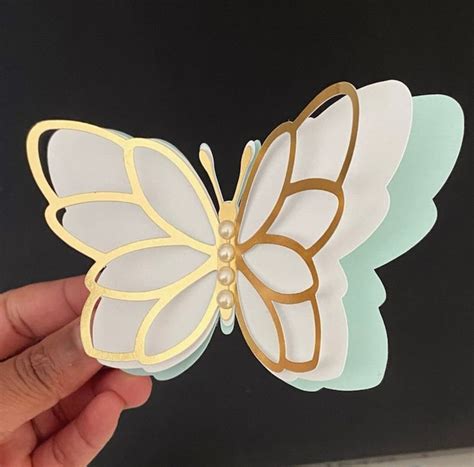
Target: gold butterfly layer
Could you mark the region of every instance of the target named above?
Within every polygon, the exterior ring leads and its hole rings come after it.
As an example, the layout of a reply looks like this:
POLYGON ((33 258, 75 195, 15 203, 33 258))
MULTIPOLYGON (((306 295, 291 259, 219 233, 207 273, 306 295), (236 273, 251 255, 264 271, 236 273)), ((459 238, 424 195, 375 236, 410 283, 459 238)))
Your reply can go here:
POLYGON ((337 227, 344 209, 343 183, 350 165, 358 130, 359 108, 357 93, 352 85, 342 82, 329 87, 315 97, 293 122, 285 122, 272 131, 256 155, 254 144, 248 144, 243 151, 240 174, 233 199, 225 202, 218 184, 210 151, 203 147, 200 152, 200 160, 211 180, 219 206, 218 213, 201 181, 190 165, 172 146, 159 141, 141 138, 126 138, 115 132, 80 122, 57 120, 40 122, 30 131, 27 141, 28 160, 36 182, 49 203, 45 215, 48 225, 64 242, 95 261, 86 276, 85 283, 90 292, 81 317, 81 337, 87 354, 103 361, 136 361, 143 365, 152 365, 175 358, 196 344, 209 327, 218 308, 222 320, 226 322, 232 318, 234 312, 245 339, 257 359, 274 373, 289 370, 296 372, 307 372, 317 367, 320 353, 321 330, 316 293, 318 289, 318 276, 312 258, 328 241, 337 227), (111 141, 122 148, 125 167, 131 189, 131 193, 115 192, 93 192, 60 197, 51 186, 42 167, 39 148, 41 138, 52 131, 62 129, 83 131, 111 141), (170 223, 155 210, 145 195, 140 183, 133 153, 138 148, 147 148, 158 152, 175 165, 189 182, 200 201, 217 240, 216 245, 210 245, 194 238, 170 223), (292 182, 291 177, 295 161, 298 128, 326 101, 340 95, 348 95, 352 108, 352 128, 346 154, 337 180, 313 178, 292 182), (57 215, 65 208, 79 204, 100 201, 113 201, 138 205, 156 225, 166 233, 167 237, 136 241, 104 253, 84 243, 65 229, 57 215), (186 246, 208 255, 208 259, 194 271, 175 282, 154 290, 142 292, 127 292, 110 289, 98 283, 99 276, 109 263, 122 255, 143 249, 164 246, 186 246), (194 283, 216 270, 216 285, 208 306, 196 328, 181 342, 157 354, 149 355, 145 350, 146 336, 155 318, 174 298, 194 283), (338 205, 337 211, 324 233, 306 248, 290 237, 268 233, 288 196, 309 190, 321 190, 336 196, 338 205), (290 138, 289 161, 283 188, 270 214, 255 234, 243 242, 239 242, 239 233, 251 189, 260 166, 273 142, 286 132, 290 138), (121 300, 158 300, 139 325, 133 352, 108 352, 94 347, 92 332, 95 310, 103 297, 121 300), (243 255, 253 247, 264 243, 282 246, 290 249, 303 259, 311 273, 312 285, 299 293, 282 293, 271 289, 252 272, 243 259, 243 255), (314 316, 315 345, 311 358, 304 361, 293 361, 287 357, 285 337, 281 321, 273 303, 296 304, 309 300, 314 316), (236 283, 237 273, 243 274, 256 290, 268 309, 278 337, 279 358, 270 358, 252 337, 242 313, 236 283))

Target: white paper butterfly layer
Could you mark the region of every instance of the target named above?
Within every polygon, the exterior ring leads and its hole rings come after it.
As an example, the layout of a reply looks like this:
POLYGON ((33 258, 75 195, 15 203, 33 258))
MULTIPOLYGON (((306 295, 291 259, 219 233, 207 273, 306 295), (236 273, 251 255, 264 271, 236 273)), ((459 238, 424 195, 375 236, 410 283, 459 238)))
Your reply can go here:
POLYGON ((135 138, 84 123, 68 121, 44 121, 33 127, 28 138, 28 157, 36 181, 49 202, 46 215, 49 226, 66 242, 95 261, 85 280, 90 293, 82 314, 81 331, 85 350, 108 366, 154 373, 181 370, 194 362, 208 343, 219 318, 224 332, 232 329, 235 315, 248 345, 260 362, 279 378, 290 383, 299 378, 315 382, 337 378, 344 369, 348 345, 348 333, 343 300, 348 284, 339 260, 367 240, 382 222, 390 206, 387 186, 403 156, 411 128, 412 98, 405 84, 391 80, 355 90, 349 83, 334 84, 315 97, 294 122, 286 122, 275 129, 260 147, 258 142, 249 142, 243 152, 241 173, 233 200, 224 202, 215 175, 209 146, 201 145, 200 158, 213 183, 219 207, 218 212, 196 172, 176 148, 165 141, 135 138), (40 139, 52 134, 46 150, 50 184, 40 159, 40 139), (337 96, 343 96, 315 118, 311 116, 324 102, 337 96))

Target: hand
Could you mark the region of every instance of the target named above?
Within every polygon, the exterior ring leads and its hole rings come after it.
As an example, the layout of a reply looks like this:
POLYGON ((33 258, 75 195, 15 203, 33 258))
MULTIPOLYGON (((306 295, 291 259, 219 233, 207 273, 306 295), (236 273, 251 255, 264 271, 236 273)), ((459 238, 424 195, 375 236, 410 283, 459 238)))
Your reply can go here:
POLYGON ((100 363, 84 354, 79 334, 79 315, 87 294, 82 276, 32 285, 0 294, 0 466, 7 467, 37 466, 41 467, 70 466, 84 466, 94 458, 112 436, 122 410, 141 405, 148 399, 151 389, 150 378, 129 375, 119 370, 101 369, 100 363))

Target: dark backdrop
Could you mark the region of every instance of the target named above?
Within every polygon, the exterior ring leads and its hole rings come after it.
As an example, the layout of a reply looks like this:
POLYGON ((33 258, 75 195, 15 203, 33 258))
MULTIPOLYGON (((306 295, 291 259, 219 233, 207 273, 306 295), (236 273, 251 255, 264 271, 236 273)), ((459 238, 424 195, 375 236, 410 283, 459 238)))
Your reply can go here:
POLYGON ((393 77, 406 82, 414 94, 445 93, 457 99, 465 109, 467 133, 459 160, 443 191, 436 197, 440 218, 429 236, 409 253, 378 271, 388 290, 388 301, 381 307, 391 344, 387 373, 380 387, 362 392, 300 392, 278 381, 263 369, 248 350, 238 329, 228 338, 217 331, 205 355, 187 373, 170 382, 155 384, 152 398, 145 407, 124 414, 114 439, 92 465, 275 465, 467 446, 473 442, 472 327, 472 222, 470 117, 472 113, 472 12, 465 10, 470 2, 447 2, 443 10, 430 2, 308 2, 206 2, 80 1, 0 1, 0 286, 2 290, 33 282, 86 272, 90 263, 51 234, 43 219, 44 200, 31 177, 25 160, 24 139, 30 126, 41 119, 60 118, 82 120, 138 136, 159 137, 175 143, 198 169, 198 145, 204 140, 212 146, 224 194, 231 197, 236 180, 242 147, 251 138, 263 137, 280 122, 293 118, 318 91, 335 81, 348 80, 359 86, 393 77))

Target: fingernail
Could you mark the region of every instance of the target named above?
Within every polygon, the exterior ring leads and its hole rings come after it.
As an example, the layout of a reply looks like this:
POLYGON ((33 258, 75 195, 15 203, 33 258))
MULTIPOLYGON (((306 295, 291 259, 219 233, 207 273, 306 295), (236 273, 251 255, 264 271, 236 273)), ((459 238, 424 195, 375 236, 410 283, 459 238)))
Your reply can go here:
POLYGON ((69 325, 68 333, 68 337, 62 340, 62 351, 66 354, 72 359, 82 358, 84 353, 84 349, 82 343, 80 333, 80 326, 79 319, 69 325))
POLYGON ((73 344, 78 348, 83 351, 84 351, 84 349, 81 338, 80 327, 80 322, 81 321, 77 320, 73 323, 72 336, 73 344))

